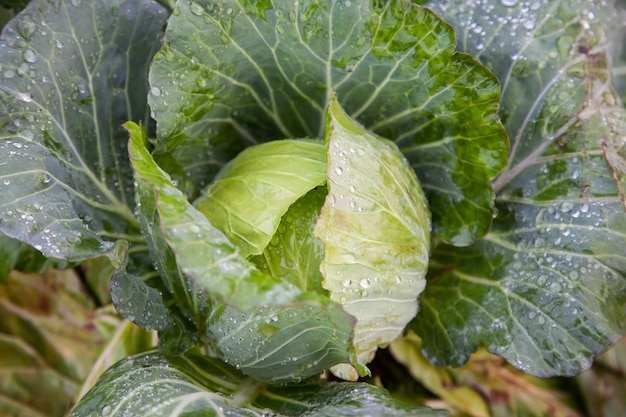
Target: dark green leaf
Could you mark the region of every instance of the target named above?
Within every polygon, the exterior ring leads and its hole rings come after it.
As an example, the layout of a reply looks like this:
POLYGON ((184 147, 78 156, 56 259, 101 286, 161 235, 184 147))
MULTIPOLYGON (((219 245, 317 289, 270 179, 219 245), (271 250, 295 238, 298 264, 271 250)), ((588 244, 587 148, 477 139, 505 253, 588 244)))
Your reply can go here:
POLYGON ((194 203, 197 209, 205 215, 212 224, 217 226, 239 250, 241 255, 246 259, 251 255, 259 255, 265 248, 276 232, 282 217, 290 206, 298 199, 315 187, 326 183, 326 166, 325 147, 322 141, 302 140, 282 140, 269 142, 245 149, 223 169, 219 173, 218 177, 210 184, 203 196, 194 203))
POLYGON ((6 235, 28 243, 46 255, 71 260, 81 260, 107 254, 119 267, 126 247, 113 244, 123 239, 131 241, 141 238, 132 212, 133 202, 132 172, 128 163, 126 148, 126 134, 121 126, 126 120, 148 120, 146 79, 148 65, 160 44, 159 34, 166 18, 165 10, 150 0, 63 1, 33 1, 4 28, 0 41, 0 171, 0 228, 6 235))
POLYGON ((624 307, 626 300, 626 221, 619 177, 623 172, 623 133, 626 129, 626 112, 612 87, 607 52, 611 47, 613 28, 624 24, 612 5, 585 0, 571 1, 534 2, 530 8, 523 2, 494 2, 432 2, 428 4, 456 25, 462 40, 461 49, 475 54, 501 78, 503 89, 501 115, 513 140, 510 159, 503 173, 495 181, 498 215, 489 234, 472 247, 461 250, 441 245, 434 250, 427 288, 421 299, 422 310, 412 325, 421 337, 426 355, 437 364, 461 365, 479 345, 505 358, 516 367, 534 375, 573 375, 590 366, 592 357, 609 347, 625 332, 624 307))
POLYGON ((334 417, 353 416, 366 417, 409 416, 413 417, 446 416, 446 412, 438 412, 425 408, 408 406, 393 399, 382 389, 363 383, 337 383, 317 382, 288 386, 268 386, 245 377, 235 369, 213 359, 191 355, 179 357, 153 353, 147 353, 123 360, 107 371, 95 387, 72 410, 71 417, 100 415, 112 417, 123 416, 214 416, 218 415, 256 417, 323 417, 334 417))
POLYGON ((245 146, 267 140, 308 137, 321 139, 325 130, 325 111, 334 92, 349 114, 380 135, 394 140, 411 162, 427 192, 433 213, 435 231, 440 238, 458 245, 466 245, 487 232, 494 210, 490 182, 504 164, 508 147, 506 135, 496 115, 500 91, 496 78, 468 55, 456 53, 454 31, 431 12, 406 0, 382 1, 286 1, 263 2, 180 0, 168 25, 165 45, 151 68, 149 101, 158 124, 158 152, 173 152, 194 183, 201 187, 209 182, 220 161, 228 160, 245 146))
POLYGON ((124 272, 118 272, 111 278, 111 294, 112 300, 121 315, 142 328, 148 330, 154 329, 163 331, 172 327, 172 320, 163 301, 161 294, 155 289, 150 287, 140 279, 124 272))
POLYGON ((310 295, 305 294, 292 306, 274 306, 262 307, 252 311, 242 312, 226 306, 221 308, 216 306, 207 319, 207 335, 209 347, 216 355, 239 369, 246 374, 265 381, 278 382, 298 381, 316 375, 334 365, 341 363, 354 364, 359 374, 363 375, 368 371, 354 362, 352 344, 352 332, 356 321, 344 311, 340 305, 332 302, 326 296, 310 295))
MULTIPOLYGON (((198 328, 204 322, 202 315, 211 309, 211 303, 204 292, 184 275, 177 264, 174 253, 168 245, 162 232, 160 219, 157 208, 157 193, 150 183, 138 179, 135 186, 136 190, 137 213, 142 233, 146 241, 155 268, 158 273, 158 278, 147 283, 152 287, 159 289, 163 301, 175 325, 166 331, 161 331, 159 335, 159 348, 164 351, 174 353, 182 353, 190 349, 197 343, 200 332, 198 328)), ((145 139, 145 131, 134 124, 126 124, 132 140, 137 140, 141 145, 145 139)), ((122 305, 118 300, 118 309, 122 305)))

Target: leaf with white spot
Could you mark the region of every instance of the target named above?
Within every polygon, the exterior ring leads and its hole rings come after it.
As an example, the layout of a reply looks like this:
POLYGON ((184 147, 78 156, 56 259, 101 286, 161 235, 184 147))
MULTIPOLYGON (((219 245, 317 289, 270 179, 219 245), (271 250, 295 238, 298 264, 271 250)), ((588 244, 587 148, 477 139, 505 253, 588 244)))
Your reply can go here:
MULTIPOLYGON (((330 291, 331 299, 341 303, 346 311, 357 318, 354 340, 359 364, 364 365, 371 361, 378 347, 389 343, 399 336, 406 325, 417 314, 418 304, 417 297, 424 290, 430 243, 430 214, 425 197, 417 177, 402 154, 393 142, 373 135, 346 115, 335 99, 329 107, 327 118, 328 174, 329 191, 314 233, 324 242, 324 258, 320 269, 324 277, 323 286, 330 291)), ((340 365, 332 370, 343 379, 355 380, 358 376, 351 366, 340 365)))

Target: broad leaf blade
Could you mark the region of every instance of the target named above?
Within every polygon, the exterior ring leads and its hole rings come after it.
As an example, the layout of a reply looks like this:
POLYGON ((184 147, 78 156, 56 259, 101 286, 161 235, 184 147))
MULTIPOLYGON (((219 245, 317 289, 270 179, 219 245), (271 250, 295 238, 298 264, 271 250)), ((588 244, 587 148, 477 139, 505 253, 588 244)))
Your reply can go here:
POLYGON ((166 17, 164 9, 150 0, 124 1, 71 2, 63 0, 55 2, 33 1, 4 28, 0 42, 0 160, 0 229, 7 235, 27 243, 49 256, 71 260, 80 260, 108 254, 119 267, 124 248, 114 248, 113 241, 120 239, 136 240, 138 233, 132 211, 133 202, 132 174, 125 151, 126 134, 120 125, 127 120, 148 120, 146 74, 149 63, 160 44, 158 36, 166 17))
POLYGON ((151 92, 149 99, 158 127, 158 152, 173 152, 194 184, 206 184, 215 172, 216 162, 229 158, 246 145, 268 140, 308 137, 321 139, 324 133, 325 112, 334 91, 349 114, 380 135, 396 141, 418 173, 431 202, 435 231, 440 238, 458 245, 466 245, 487 232, 494 210, 490 182, 504 164, 508 147, 506 135, 496 115, 499 99, 499 86, 494 76, 468 55, 454 53, 455 39, 452 29, 428 10, 404 0, 377 2, 362 0, 346 3, 331 1, 286 1, 262 2, 188 0, 178 2, 177 11, 169 21, 164 48, 156 57, 150 73, 151 92), (197 154, 208 155, 199 162, 197 154))
POLYGON ((501 77, 503 85, 502 116, 513 139, 511 157, 503 173, 496 181, 498 215, 490 233, 472 247, 460 250, 442 245, 434 250, 427 289, 422 298, 422 310, 412 325, 422 338, 426 355, 437 364, 461 365, 480 344, 526 372, 541 376, 576 374, 590 365, 593 357, 607 348, 625 333, 623 307, 626 302, 626 259, 624 255, 626 220, 615 163, 623 146, 623 136, 626 113, 612 88, 606 54, 613 27, 624 23, 616 20, 614 6, 581 0, 573 2, 557 1, 537 4, 530 11, 520 3, 506 7, 493 0, 493 10, 469 1, 465 17, 453 13, 462 5, 458 2, 429 4, 456 25, 465 42, 461 47, 476 54, 501 77), (485 33, 476 34, 470 28, 479 25, 485 33), (517 18, 519 26, 508 24, 517 18))
POLYGON ((284 140, 270 142, 244 150, 224 168, 209 186, 203 196, 193 204, 202 212, 212 224, 220 228, 233 244, 239 248, 241 256, 258 255, 263 251, 278 228, 281 218, 294 202, 313 188, 326 182, 325 146, 321 141, 301 140, 284 140))
MULTIPOLYGON (((417 314, 418 304, 417 297, 424 290, 430 243, 430 215, 425 197, 418 180, 402 154, 392 142, 372 135, 345 114, 337 101, 332 101, 328 111, 328 174, 329 192, 314 233, 324 242, 324 258, 320 267, 324 277, 323 286, 330 291, 331 299, 341 303, 346 311, 356 317, 355 344, 359 363, 363 365, 371 361, 378 346, 387 344, 400 335, 406 325, 417 314)), ((344 379, 355 380, 357 376, 346 366, 336 368, 335 373, 344 379)))
MULTIPOLYGON (((264 381, 284 383, 298 381, 318 375, 326 369, 339 363, 353 363, 352 336, 355 320, 343 310, 340 304, 331 302, 326 296, 304 295, 291 306, 269 306, 250 311, 242 312, 226 306, 214 308, 207 320, 207 341, 210 348, 220 358, 239 369, 244 373, 264 381)), ((359 366, 360 373, 365 371, 359 366)))
POLYGON ((382 389, 366 384, 342 383, 311 383, 288 386, 266 386, 245 377, 235 369, 213 359, 191 355, 179 357, 153 353, 147 353, 126 359, 111 368, 91 391, 72 410, 71 417, 102 415, 113 417, 130 415, 155 416, 220 415, 253 417, 272 416, 278 417, 297 416, 307 417, 320 416, 330 417, 351 416, 386 416, 391 415, 419 417, 447 415, 425 408, 407 406, 393 399, 382 389))
POLYGON ((203 214, 193 207, 173 184, 167 174, 158 167, 144 146, 145 132, 134 123, 126 123, 131 135, 129 145, 130 158, 138 180, 153 188, 157 196, 156 205, 162 230, 166 240, 175 253, 177 264, 183 272, 193 278, 198 285, 212 297, 241 309, 248 309, 263 305, 284 303, 292 300, 299 292, 295 287, 256 270, 251 264, 241 257, 238 251, 221 231, 212 226, 203 214))

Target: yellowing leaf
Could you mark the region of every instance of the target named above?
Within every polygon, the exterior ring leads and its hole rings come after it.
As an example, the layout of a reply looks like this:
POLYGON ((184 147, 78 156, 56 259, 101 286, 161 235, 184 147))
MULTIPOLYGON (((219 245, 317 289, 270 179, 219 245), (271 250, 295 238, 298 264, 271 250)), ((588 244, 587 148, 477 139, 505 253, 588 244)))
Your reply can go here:
MULTIPOLYGON (((417 297, 423 291, 426 282, 424 278, 427 269, 430 233, 430 214, 424 194, 414 172, 398 149, 392 142, 369 133, 345 114, 335 99, 330 105, 327 117, 328 169, 329 192, 315 231, 326 247, 321 269, 324 279, 323 286, 330 291, 331 299, 341 303, 346 311, 357 318, 354 340, 358 362, 363 365, 371 361, 378 346, 386 345, 400 335, 405 326, 417 313, 418 305, 417 297)), ((342 365, 333 368, 334 373, 344 379, 353 380, 358 377, 351 365, 342 365)))

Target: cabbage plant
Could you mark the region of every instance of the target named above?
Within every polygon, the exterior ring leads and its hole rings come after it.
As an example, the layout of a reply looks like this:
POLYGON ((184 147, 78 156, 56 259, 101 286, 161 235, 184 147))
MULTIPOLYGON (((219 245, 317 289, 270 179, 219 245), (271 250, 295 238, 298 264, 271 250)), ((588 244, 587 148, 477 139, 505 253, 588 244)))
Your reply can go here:
POLYGON ((143 329, 158 331, 158 348, 119 361, 86 387, 70 415, 222 415, 253 416, 444 415, 439 411, 398 401, 382 388, 358 380, 372 375, 377 352, 405 336, 421 338, 418 350, 435 366, 461 366, 481 347, 526 373, 540 377, 576 375, 624 334, 626 204, 625 119, 619 69, 624 15, 613 2, 488 0, 283 1, 179 0, 174 4, 149 0, 34 0, 5 25, 0 40, 0 225, 2 247, 12 254, 1 261, 0 271, 24 267, 26 257, 38 268, 108 263, 111 299, 119 314, 143 329))

